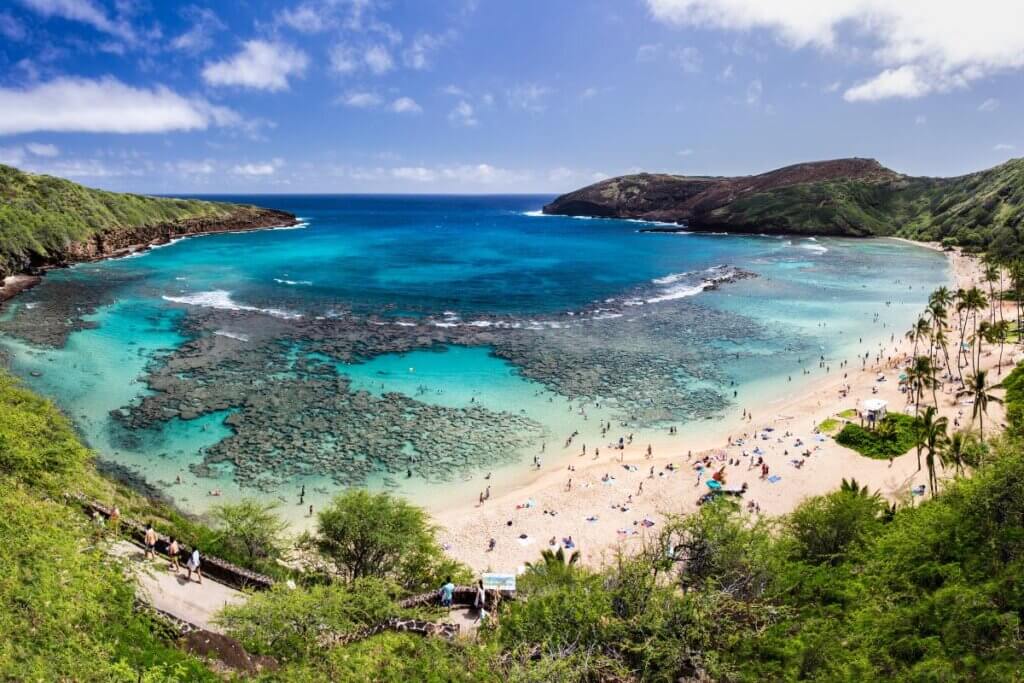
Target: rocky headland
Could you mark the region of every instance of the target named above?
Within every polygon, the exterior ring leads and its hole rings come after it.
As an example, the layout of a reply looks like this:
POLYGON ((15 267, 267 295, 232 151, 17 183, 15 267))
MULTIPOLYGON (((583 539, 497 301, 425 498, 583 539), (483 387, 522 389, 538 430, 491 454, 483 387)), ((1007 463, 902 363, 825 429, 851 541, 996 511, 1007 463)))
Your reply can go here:
POLYGON ((898 236, 925 241, 941 241, 967 247, 985 247, 992 244, 1014 247, 1022 242, 1019 232, 1024 225, 1024 159, 1015 159, 985 171, 953 178, 913 177, 890 170, 873 159, 849 158, 796 164, 757 175, 730 177, 692 176, 646 173, 610 178, 561 196, 542 208, 546 214, 633 219, 670 224, 643 228, 649 231, 688 231, 814 235, 855 237, 898 236))

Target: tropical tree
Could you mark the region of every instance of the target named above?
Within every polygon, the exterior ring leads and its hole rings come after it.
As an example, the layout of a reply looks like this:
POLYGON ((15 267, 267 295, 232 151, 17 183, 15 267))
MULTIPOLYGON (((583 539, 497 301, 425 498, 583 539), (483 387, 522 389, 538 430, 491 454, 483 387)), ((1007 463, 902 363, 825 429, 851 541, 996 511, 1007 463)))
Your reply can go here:
POLYGON ((1010 323, 1004 319, 1001 319, 990 326, 989 331, 989 335, 987 341, 992 344, 999 343, 999 352, 997 368, 998 375, 1001 375, 1004 346, 1009 337, 1010 331, 1010 323))
POLYGON ((920 441, 925 452, 925 459, 928 472, 929 487, 933 497, 937 490, 936 458, 941 456, 948 440, 947 432, 948 418, 936 416, 936 408, 928 406, 921 420, 920 431, 920 441))
POLYGON ((984 442, 983 423, 990 402, 1001 404, 1002 399, 989 392, 993 389, 1002 388, 998 385, 990 386, 987 380, 987 371, 979 370, 968 378, 963 389, 957 393, 957 398, 967 396, 973 400, 972 422, 977 421, 979 425, 979 435, 982 442, 984 442))
POLYGON ((972 449, 971 441, 969 435, 963 431, 957 431, 951 435, 940 452, 940 458, 944 467, 954 466, 957 475, 961 475, 964 470, 964 466, 972 449))
POLYGON ((974 355, 972 359, 973 369, 976 371, 980 367, 983 348, 983 343, 989 341, 991 337, 992 324, 986 320, 982 320, 978 325, 972 338, 972 343, 974 346, 974 355))
POLYGON ((350 583, 367 576, 392 580, 410 591, 431 589, 446 575, 462 574, 461 567, 452 563, 444 557, 426 512, 422 509, 384 492, 375 494, 359 489, 352 489, 335 497, 331 504, 319 513, 315 544, 321 553, 333 562, 341 578, 350 583))
POLYGON ((581 558, 579 550, 574 550, 568 557, 561 546, 556 550, 545 549, 541 551, 541 561, 533 563, 526 561, 525 566, 528 572, 535 575, 543 575, 547 578, 558 580, 571 578, 577 567, 581 558))
MULTIPOLYGON (((984 280, 989 286, 989 300, 994 302, 996 300, 995 291, 995 284, 1001 281, 1001 268, 993 256, 987 256, 985 262, 984 270, 983 274, 984 280)), ((990 307, 990 323, 995 324, 995 306, 990 307)))
POLYGON ((217 543, 221 549, 226 549, 229 555, 243 556, 250 564, 261 561, 273 561, 281 556, 285 547, 284 536, 287 524, 278 517, 277 510, 279 506, 276 502, 262 503, 249 497, 236 503, 218 505, 211 510, 211 516, 219 533, 217 543))
POLYGON ((928 356, 917 356, 912 364, 906 371, 908 384, 911 390, 911 397, 914 401, 915 407, 915 416, 919 411, 920 403, 925 391, 929 389, 933 391, 933 397, 937 406, 937 396, 935 392, 938 382, 935 376, 935 370, 928 356))
POLYGON ((916 358, 920 342, 929 338, 930 332, 930 327, 927 319, 922 315, 914 324, 906 334, 906 338, 914 343, 913 354, 916 358))

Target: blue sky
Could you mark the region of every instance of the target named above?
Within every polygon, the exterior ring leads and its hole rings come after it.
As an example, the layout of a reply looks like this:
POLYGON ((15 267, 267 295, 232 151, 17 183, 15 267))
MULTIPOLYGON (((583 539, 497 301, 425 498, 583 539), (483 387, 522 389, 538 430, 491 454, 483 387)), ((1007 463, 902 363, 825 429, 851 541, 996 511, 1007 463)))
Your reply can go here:
POLYGON ((152 192, 562 192, 610 175, 646 170, 696 174, 751 174, 802 160, 868 155, 903 173, 952 176, 984 168, 1021 154, 1024 140, 1024 1, 827 0, 516 0, 317 0, 172 3, 141 0, 5 0, 0 5, 0 162, 112 189, 152 192))

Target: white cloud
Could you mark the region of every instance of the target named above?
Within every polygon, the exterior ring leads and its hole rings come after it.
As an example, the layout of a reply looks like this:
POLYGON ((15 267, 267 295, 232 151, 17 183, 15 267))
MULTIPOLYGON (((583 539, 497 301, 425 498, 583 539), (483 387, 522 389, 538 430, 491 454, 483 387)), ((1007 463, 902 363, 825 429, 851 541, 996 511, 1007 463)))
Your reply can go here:
POLYGON ((307 3, 291 9, 283 9, 275 15, 278 22, 300 32, 307 33, 319 33, 329 28, 331 23, 330 18, 323 9, 307 3))
POLYGON ((380 96, 372 92, 356 91, 350 91, 337 100, 345 106, 353 108, 372 108, 380 105, 383 101, 380 96))
POLYGON ((6 13, 0 13, 0 35, 9 40, 14 41, 21 41, 27 36, 27 32, 23 24, 16 18, 10 14, 6 13))
POLYGON ((924 95, 932 90, 932 86, 921 77, 920 70, 914 66, 903 66, 895 69, 887 69, 870 79, 846 90, 843 96, 848 102, 871 101, 892 98, 916 98, 924 95))
POLYGON ((586 87, 580 94, 580 99, 586 100, 591 99, 597 96, 600 92, 598 88, 592 87, 586 87))
POLYGON ((755 106, 760 103, 763 93, 763 85, 761 81, 756 79, 748 83, 745 96, 746 103, 751 106, 755 106))
POLYGON ((999 143, 993 146, 993 151, 1010 151, 1015 149, 1015 145, 1006 143, 999 143))
POLYGON ((411 113, 415 114, 423 111, 421 106, 416 101, 409 97, 398 97, 389 106, 390 110, 396 113, 411 113))
POLYGON ((148 89, 129 86, 112 77, 106 77, 96 80, 77 78, 60 78, 44 83, 34 84, 26 89, 0 88, 0 135, 41 131, 109 133, 156 133, 180 130, 206 129, 210 126, 241 125, 241 118, 230 109, 212 105, 202 98, 186 98, 161 85, 148 89))
POLYGON ((391 175, 397 179, 425 183, 434 182, 438 176, 434 170, 423 167, 400 167, 391 169, 391 175))
POLYGON ((550 88, 533 83, 521 84, 506 90, 506 96, 510 106, 528 111, 534 113, 538 113, 542 112, 546 109, 546 105, 543 100, 546 96, 552 92, 550 88))
POLYGON ((256 176, 266 176, 273 175, 283 164, 282 159, 272 159, 274 160, 263 162, 252 162, 233 166, 231 172, 236 175, 255 177, 256 176))
POLYGON ((441 92, 444 94, 465 98, 469 96, 467 92, 460 87, 453 84, 450 84, 442 88, 441 92))
POLYGON ((475 115, 475 111, 472 105, 465 100, 460 100, 448 115, 448 119, 452 124, 461 126, 470 127, 478 125, 479 122, 475 115))
POLYGON ((364 60, 368 68, 375 74, 379 75, 388 72, 394 68, 394 62, 387 48, 381 45, 373 45, 366 50, 364 54, 364 60))
POLYGON ((202 71, 203 80, 212 85, 225 86, 237 86, 261 90, 276 91, 286 90, 289 86, 288 79, 292 76, 302 76, 308 64, 308 57, 301 51, 283 43, 260 40, 248 40, 243 45, 243 49, 231 58, 217 62, 206 63, 202 71))
POLYGON ((942 92, 1004 70, 1024 68, 1024 4, 1016 0, 977 0, 969 5, 949 0, 832 0, 825 2, 794 0, 646 0, 653 18, 671 24, 734 31, 764 30, 776 35, 782 42, 793 48, 813 47, 824 50, 844 49, 853 52, 861 45, 850 42, 849 37, 867 38, 870 57, 884 68, 880 74, 846 91, 847 101, 863 101, 894 97, 919 97, 932 92, 942 92))
POLYGON ((837 80, 827 84, 821 90, 826 93, 833 93, 838 91, 842 87, 842 82, 837 80))
POLYGON ((914 120, 915 125, 927 125, 927 117, 924 115, 917 115, 914 120))
POLYGON ((212 46, 214 34, 224 29, 225 25, 221 22, 216 13, 207 8, 201 8, 194 6, 190 6, 182 10, 182 15, 193 24, 187 31, 172 40, 170 45, 174 49, 189 52, 200 52, 212 46))
POLYGON ((702 57, 699 51, 693 47, 675 48, 671 54, 671 59, 687 73, 696 73, 700 72, 702 65, 702 57))
POLYGON ((411 166, 392 168, 389 173, 395 179, 411 181, 418 183, 453 182, 462 185, 479 185, 514 184, 521 183, 530 179, 530 173, 511 170, 493 166, 485 163, 465 164, 430 167, 418 166, 411 166))
POLYGON ((418 70, 429 69, 433 54, 451 40, 454 34, 449 32, 439 35, 435 35, 427 33, 420 34, 415 37, 407 49, 402 52, 403 61, 407 67, 418 70))
POLYGON ((995 98, 987 98, 978 106, 978 110, 982 112, 990 112, 994 111, 999 107, 1000 101, 995 98))
POLYGON ((34 156, 51 158, 59 156, 59 148, 55 145, 51 144, 30 142, 25 145, 25 148, 34 156))
POLYGON ((206 159, 202 160, 181 160, 173 164, 173 169, 184 175, 209 175, 215 172, 216 168, 215 163, 211 160, 206 159))
POLYGON ((724 67, 719 76, 720 80, 724 81, 728 81, 732 80, 735 74, 735 70, 733 64, 729 64, 724 67))
POLYGON ((108 17, 104 9, 90 0, 21 0, 21 4, 45 17, 55 17, 87 24, 102 32, 122 38, 129 41, 134 40, 134 33, 130 25, 122 21, 116 21, 108 17))
POLYGON ((356 71, 359 67, 359 58, 356 50, 350 46, 343 43, 338 43, 331 47, 328 54, 331 68, 334 72, 343 75, 347 75, 356 71))
POLYGON ((661 49, 661 44, 646 44, 638 47, 635 59, 637 63, 644 63, 654 61, 657 57, 661 49))
POLYGON ((677 155, 681 157, 686 157, 691 156, 695 151, 691 148, 685 148, 677 152, 677 155))

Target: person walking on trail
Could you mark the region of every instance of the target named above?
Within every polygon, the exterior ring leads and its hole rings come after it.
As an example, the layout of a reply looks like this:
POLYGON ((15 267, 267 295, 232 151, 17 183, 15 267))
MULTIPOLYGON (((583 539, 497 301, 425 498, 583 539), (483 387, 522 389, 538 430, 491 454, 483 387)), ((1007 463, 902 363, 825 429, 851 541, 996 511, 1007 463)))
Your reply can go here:
POLYGON ((145 544, 145 553, 144 558, 150 560, 155 559, 155 548, 157 540, 157 535, 151 524, 147 524, 144 538, 145 544))
POLYGON ((168 569, 176 574, 180 572, 180 568, 178 556, 180 552, 180 547, 177 541, 174 537, 171 537, 168 547, 168 552, 170 559, 170 563, 168 569))
POLYGON ((480 579, 477 584, 474 602, 474 606, 477 611, 477 621, 480 622, 484 620, 487 616, 486 607, 486 591, 485 591, 482 579, 480 579))
POLYGON ((191 581, 193 572, 196 574, 198 583, 201 585, 202 581, 200 559, 200 554, 197 548, 193 550, 187 562, 186 567, 188 571, 188 575, 187 580, 191 581))
POLYGON ((441 606, 447 608, 450 612, 453 602, 453 598, 455 587, 450 576, 447 576, 444 584, 439 590, 439 594, 441 606))

